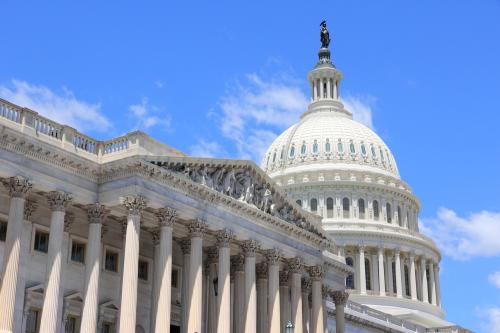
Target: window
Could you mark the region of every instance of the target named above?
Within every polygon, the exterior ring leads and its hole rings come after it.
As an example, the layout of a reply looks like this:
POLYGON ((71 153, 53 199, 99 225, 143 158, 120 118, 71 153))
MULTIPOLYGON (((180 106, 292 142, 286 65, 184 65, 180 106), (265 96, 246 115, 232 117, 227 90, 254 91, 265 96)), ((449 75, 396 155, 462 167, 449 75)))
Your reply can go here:
POLYGON ((270 154, 267 156, 267 159, 266 166, 269 166, 270 154))
POLYGON ((388 151, 386 149, 386 153, 388 164, 391 165, 391 161, 390 156, 388 151))
POLYGON ((365 273, 366 289, 368 290, 372 290, 371 285, 371 274, 370 263, 369 259, 365 258, 365 273))
POLYGON ((175 268, 172 268, 172 272, 171 283, 172 288, 176 288, 176 290, 179 286, 179 269, 175 268))
POLYGON ((343 146, 341 140, 339 139, 337 146, 338 151, 339 153, 343 153, 343 146))
MULTIPOLYGON (((346 278, 346 289, 354 289, 355 287, 354 280, 354 276, 351 272, 346 278)), ((346 260, 346 264, 351 267, 355 266, 354 265, 354 262, 352 258, 351 257, 347 257, 346 260)))
POLYGON ((65 333, 75 333, 76 325, 76 318, 71 316, 69 316, 66 321, 65 328, 65 333))
POLYGON ((378 221, 379 219, 379 205, 378 201, 374 200, 373 203, 373 207, 374 219, 378 221))
POLYGON ((103 323, 102 325, 102 329, 101 333, 112 333, 112 324, 110 323, 103 323))
POLYGON ((363 156, 366 156, 366 148, 363 142, 361 145, 361 151, 363 156))
POLYGON ((305 142, 304 142, 301 147, 301 155, 305 155, 306 153, 306 146, 305 142))
POLYGON ((331 146, 329 140, 330 139, 326 139, 325 148, 325 150, 328 154, 331 150, 331 146))
POLYGON ((347 198, 343 198, 342 202, 343 210, 343 218, 349 218, 350 216, 350 200, 347 198))
POLYGON ((6 240, 7 226, 7 222, 3 221, 0 221, 0 241, 4 241, 6 240))
POLYGON ((365 203, 364 199, 360 199, 358 200, 359 218, 361 219, 365 219, 365 203))
POLYGON ((302 207, 302 202, 299 198, 297 201, 296 199, 296 203, 300 206, 302 207))
POLYGON ((148 262, 143 260, 139 260, 138 267, 138 278, 147 281, 148 279, 148 266, 149 268, 148 262))
POLYGON ((272 162, 275 163, 276 157, 276 150, 273 155, 273 157, 272 162))
POLYGON ((293 144, 292 147, 290 149, 290 156, 292 159, 295 155, 295 148, 293 144))
POLYGON ((49 237, 49 233, 41 230, 36 230, 35 234, 34 245, 34 250, 45 253, 49 252, 48 251, 49 237))
POLYGON ((355 154, 356 150, 355 152, 355 146, 353 142, 351 140, 350 145, 350 152, 351 154, 355 154))
POLYGON ((326 204, 327 208, 327 218, 332 218, 333 216, 333 210, 334 206, 333 199, 331 198, 327 198, 326 204))
POLYGON ((323 83, 323 98, 327 98, 327 84, 325 83, 323 83))
POLYGON ((314 140, 313 146, 312 149, 314 154, 317 154, 318 152, 318 147, 317 140, 314 140))
POLYGON ((384 162, 385 161, 382 149, 381 148, 379 149, 380 155, 379 153, 382 162, 384 162))
POLYGON ((280 160, 283 160, 284 156, 284 147, 282 147, 280 154, 280 160))
POLYGON ((86 247, 85 243, 80 242, 73 240, 72 241, 71 256, 71 260, 77 262, 84 263, 85 261, 85 247, 86 247))
POLYGON ((26 332, 29 333, 33 333, 37 332, 37 328, 39 315, 39 310, 30 309, 29 310, 26 317, 26 332))
POLYGON ((373 145, 371 145, 371 151, 373 160, 374 159, 376 159, 376 153, 375 149, 373 145))
POLYGON ((407 265, 404 266, 404 270, 405 288, 405 293, 407 296, 411 296, 410 291, 409 271, 409 270, 407 265))
POLYGON ((410 221, 409 212, 407 211, 406 213, 407 227, 410 228, 410 221))
POLYGON ((397 293, 397 288, 396 273, 396 269, 395 262, 392 262, 392 272, 393 292, 396 293, 397 293))
POLYGON ((118 253, 110 250, 106 250, 105 259, 105 269, 109 271, 116 272, 118 272, 118 257, 119 257, 118 253))
POLYGON ((397 223, 401 226, 403 226, 402 219, 402 215, 400 206, 398 206, 397 210, 398 214, 397 219, 397 223))
POLYGON ((391 205, 388 203, 386 203, 386 207, 387 221, 388 223, 392 223, 392 218, 391 205))
POLYGON ((316 198, 312 198, 310 202, 310 206, 311 212, 316 213, 317 213, 318 207, 318 202, 316 198))

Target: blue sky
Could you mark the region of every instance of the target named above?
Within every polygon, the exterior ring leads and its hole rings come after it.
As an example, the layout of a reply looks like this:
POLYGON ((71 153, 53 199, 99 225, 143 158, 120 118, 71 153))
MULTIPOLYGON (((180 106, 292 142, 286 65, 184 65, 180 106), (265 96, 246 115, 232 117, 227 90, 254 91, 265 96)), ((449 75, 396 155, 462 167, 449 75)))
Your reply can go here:
POLYGON ((333 61, 344 74, 342 94, 358 119, 373 127, 387 143, 395 155, 402 175, 422 201, 421 221, 426 232, 436 238, 442 249, 441 280, 443 300, 448 319, 478 332, 500 332, 500 272, 500 209, 500 135, 500 0, 460 1, 258 1, 152 2, 108 1, 66 2, 4 1, 0 39, 0 96, 29 107, 98 138, 110 138, 134 129, 141 129, 158 139, 188 153, 259 160, 263 150, 273 138, 296 120, 305 107, 309 91, 306 75, 316 61, 319 22, 326 18, 331 33, 333 61))

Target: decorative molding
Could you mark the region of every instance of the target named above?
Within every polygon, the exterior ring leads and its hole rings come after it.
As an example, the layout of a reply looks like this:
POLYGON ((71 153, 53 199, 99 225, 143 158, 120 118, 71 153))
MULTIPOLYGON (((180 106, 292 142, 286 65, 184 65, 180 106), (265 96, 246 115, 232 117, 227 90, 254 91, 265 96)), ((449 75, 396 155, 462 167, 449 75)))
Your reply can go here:
POLYGON ((190 255, 191 251, 191 239, 188 237, 184 237, 186 238, 179 239, 178 242, 181 248, 183 255, 190 255))
POLYGON ((215 246, 211 246, 213 247, 209 247, 206 251, 207 251, 207 258, 206 263, 207 265, 214 264, 218 263, 218 256, 219 258, 218 248, 215 246))
POLYGON ((309 278, 303 277, 302 276, 301 283, 302 292, 309 294, 311 290, 311 280, 309 278))
POLYGON ((156 246, 160 244, 160 231, 157 229, 155 229, 151 231, 151 234, 153 245, 156 246))
POLYGON ((282 270, 284 271, 279 271, 279 285, 280 287, 283 286, 289 287, 288 278, 289 280, 289 272, 286 270, 282 270))
POLYGON ((155 214, 156 217, 161 228, 162 227, 173 227, 173 223, 176 219, 178 214, 176 210, 172 208, 168 207, 164 207, 157 210, 155 214))
POLYGON ((230 260, 231 266, 231 271, 236 272, 243 272, 244 270, 244 257, 241 255, 233 255, 235 256, 231 256, 230 260))
POLYGON ((323 278, 324 273, 324 269, 323 265, 316 265, 308 268, 309 273, 311 280, 322 280, 323 278))
POLYGON ((60 191, 52 191, 47 193, 47 200, 50 207, 52 211, 59 211, 63 212, 65 211, 67 206, 72 200, 73 199, 71 195, 67 193, 60 191))
POLYGON ((256 275, 257 279, 267 279, 268 273, 268 268, 266 262, 261 262, 256 265, 256 275))
POLYGON ((70 212, 66 212, 64 216, 64 232, 65 232, 69 233, 74 222, 75 218, 75 217, 74 213, 70 212))

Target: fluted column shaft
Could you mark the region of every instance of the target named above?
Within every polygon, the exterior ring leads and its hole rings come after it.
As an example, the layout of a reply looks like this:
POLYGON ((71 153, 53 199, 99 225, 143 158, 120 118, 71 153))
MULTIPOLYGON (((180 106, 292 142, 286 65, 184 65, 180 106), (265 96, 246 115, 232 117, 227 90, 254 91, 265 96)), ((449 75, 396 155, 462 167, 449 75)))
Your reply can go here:
POLYGON ((431 293, 431 298, 430 303, 434 305, 437 305, 436 300, 436 292, 435 279, 433 263, 434 262, 430 261, 429 264, 430 283, 431 293))
POLYGON ((426 260, 425 258, 421 258, 421 262, 422 280, 422 301, 427 303, 429 302, 428 297, 428 288, 427 279, 426 264, 426 260))
POLYGON ((256 269, 255 265, 256 263, 255 252, 258 246, 256 242, 252 240, 244 242, 242 246, 245 258, 244 268, 245 274, 245 324, 244 333, 256 333, 257 324, 256 321, 257 304, 256 283, 256 269))
POLYGON ((80 333, 94 333, 97 331, 98 309, 98 303, 99 299, 98 295, 99 287, 100 263, 101 253, 101 239, 102 219, 105 212, 104 205, 96 204, 89 207, 88 212, 89 223, 88 240, 86 256, 85 282, 84 286, 85 292, 82 315, 80 333))
POLYGON ((17 292, 21 245, 21 239, 23 228, 25 198, 32 185, 29 181, 21 177, 13 177, 3 183, 9 188, 11 198, 10 203, 6 239, 4 248, 3 265, 1 273, 0 305, 0 332, 12 332, 14 329, 14 319, 16 304, 19 300, 15 298, 17 292))
POLYGON ((226 230, 217 233, 217 240, 219 249, 218 268, 218 288, 217 307, 218 311, 217 330, 218 333, 231 333, 231 315, 230 282, 230 242, 233 237, 232 233, 226 230))
POLYGON ((268 290, 269 332, 272 333, 276 332, 280 332, 280 321, 281 323, 280 314, 280 301, 279 278, 279 264, 280 254, 278 250, 272 250, 267 253, 268 273, 268 290))
POLYGON ((396 289, 397 296, 398 298, 402 298, 402 283, 401 268, 400 251, 396 249, 395 254, 395 263, 396 283, 396 289))
POLYGON ((310 273, 312 284, 312 303, 311 326, 310 333, 324 333, 323 310, 322 299, 323 301, 322 292, 322 288, 323 268, 320 266, 313 266, 310 273))
POLYGON ((410 254, 410 285, 411 299, 413 300, 417 300, 417 293, 416 278, 415 259, 414 255, 412 254, 410 254))
POLYGON ((187 327, 189 307, 189 273, 190 255, 191 247, 189 238, 184 238, 179 241, 181 249, 183 253, 183 261, 182 284, 181 296, 182 308, 182 314, 181 333, 187 333, 187 327))
POLYGON ((382 297, 386 295, 385 288, 385 282, 384 261, 384 250, 381 246, 378 250, 378 264, 379 284, 379 293, 382 297))
POLYGON ((309 281, 304 279, 302 282, 302 332, 304 333, 308 333, 309 331, 310 316, 309 301, 310 286, 309 281))
POLYGON ((279 293, 280 297, 280 332, 284 333, 286 324, 291 320, 290 294, 289 283, 288 279, 289 277, 288 271, 282 271, 279 273, 280 277, 280 283, 279 289, 280 289, 279 293))
POLYGON ((47 258, 47 265, 45 287, 45 291, 40 329, 40 333, 52 333, 56 332, 58 324, 61 320, 61 313, 59 313, 59 301, 61 294, 62 257, 62 249, 64 226, 65 207, 71 198, 68 194, 61 192, 50 192, 48 198, 49 204, 52 210, 50 226, 49 243, 47 258))
POLYGON ((291 304, 291 320, 296 332, 303 332, 302 313, 302 291, 301 293, 302 285, 301 277, 302 275, 302 261, 298 258, 293 258, 289 263, 290 272, 291 304))
POLYGON ((232 258, 232 262, 234 273, 234 283, 233 290, 234 288, 233 315, 233 333, 244 333, 244 305, 245 299, 244 286, 245 282, 244 265, 244 259, 240 254, 232 258))
POLYGON ((171 319, 171 287, 172 265, 172 231, 174 219, 176 218, 176 211, 169 208, 163 208, 158 211, 156 215, 159 225, 159 250, 155 257, 155 265, 157 270, 157 274, 155 274, 154 289, 157 293, 157 302, 155 308, 156 312, 154 321, 155 333, 165 332, 169 331, 171 319))
POLYGON ((257 333, 268 333, 268 315, 267 294, 268 290, 267 289, 268 285, 267 278, 267 265, 264 263, 259 263, 256 268, 257 280, 257 333))
POLYGON ((336 333, 344 333, 345 331, 345 311, 344 311, 349 295, 347 292, 343 291, 335 291, 332 293, 332 297, 335 305, 336 313, 336 333))
POLYGON ((365 258, 364 247, 360 247, 359 250, 358 255, 358 259, 359 275, 358 277, 360 294, 364 295, 365 293, 366 295, 366 277, 365 258))
POLYGON ((202 245, 203 241, 202 237, 205 229, 205 223, 199 220, 197 221, 193 221, 190 226, 191 248, 189 271, 189 283, 188 287, 190 291, 190 295, 189 299, 187 333, 194 332, 201 332, 202 326, 202 308, 203 304, 202 283, 202 276, 203 272, 202 259, 203 252, 202 245))
POLYGON ((434 265, 434 272, 436 288, 436 302, 438 306, 441 306, 441 302, 440 287, 439 268, 439 266, 436 262, 436 265, 434 265))

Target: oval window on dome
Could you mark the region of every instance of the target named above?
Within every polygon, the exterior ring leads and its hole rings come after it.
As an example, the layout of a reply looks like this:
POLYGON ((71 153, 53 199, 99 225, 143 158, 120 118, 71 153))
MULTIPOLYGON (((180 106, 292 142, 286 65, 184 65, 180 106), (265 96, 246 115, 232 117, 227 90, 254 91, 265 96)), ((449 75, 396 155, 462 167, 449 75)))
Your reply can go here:
POLYGON ((318 152, 318 147, 317 140, 314 140, 313 147, 312 147, 314 155, 315 154, 319 153, 318 152))
POLYGON ((350 145, 350 150, 351 154, 355 154, 356 150, 355 152, 355 146, 353 142, 351 140, 350 145))
POLYGON ((295 148, 292 144, 292 147, 290 149, 290 156, 292 159, 295 155, 295 148))
POLYGON ((364 143, 362 143, 361 146, 361 151, 364 156, 366 155, 366 148, 364 143))
POLYGON ((343 151, 343 146, 341 141, 340 138, 337 146, 337 148, 339 153, 342 153, 343 151))
POLYGON ((304 142, 301 147, 301 155, 305 155, 306 153, 306 146, 305 142, 304 142))
POLYGON ((327 138, 325 145, 325 150, 326 152, 330 152, 331 150, 331 146, 329 141, 327 138))

